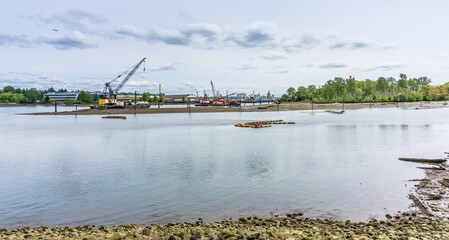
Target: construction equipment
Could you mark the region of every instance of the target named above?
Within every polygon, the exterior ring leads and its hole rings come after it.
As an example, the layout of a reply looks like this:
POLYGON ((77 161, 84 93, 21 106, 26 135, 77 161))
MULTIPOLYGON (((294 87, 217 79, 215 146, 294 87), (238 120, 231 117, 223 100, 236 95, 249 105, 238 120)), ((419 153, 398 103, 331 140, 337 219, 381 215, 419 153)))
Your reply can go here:
MULTIPOLYGON (((105 83, 105 86, 101 96, 100 97, 99 101, 99 105, 103 106, 110 105, 116 105, 117 103, 117 99, 116 99, 118 92, 134 74, 141 65, 145 62, 146 58, 147 57, 145 57, 134 66, 132 67, 112 80, 108 82, 105 83), (120 78, 124 73, 128 72, 128 70, 129 70, 129 72, 126 76, 118 85, 114 90, 112 86, 111 87, 111 83, 112 83, 120 78)), ((143 70, 145 71, 145 66, 143 70)))
POLYGON ((211 82, 212 94, 213 94, 211 98, 208 94, 207 94, 205 90, 203 90, 204 94, 203 98, 201 99, 198 94, 198 91, 197 94, 197 98, 199 102, 200 103, 195 106, 239 106, 239 104, 234 101, 229 101, 228 97, 236 94, 236 92, 223 96, 220 95, 219 91, 216 90, 212 81, 211 82))

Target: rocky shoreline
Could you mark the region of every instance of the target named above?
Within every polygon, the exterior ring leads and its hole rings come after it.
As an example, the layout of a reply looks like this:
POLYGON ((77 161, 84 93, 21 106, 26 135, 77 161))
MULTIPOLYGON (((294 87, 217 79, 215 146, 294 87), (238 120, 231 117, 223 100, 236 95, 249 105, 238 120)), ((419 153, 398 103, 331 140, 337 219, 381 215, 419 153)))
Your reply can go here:
POLYGON ((336 221, 321 219, 312 219, 299 217, 295 214, 291 214, 287 217, 263 219, 256 216, 246 218, 242 217, 237 221, 222 220, 222 222, 204 223, 200 219, 195 223, 170 223, 166 225, 158 225, 140 226, 133 224, 118 226, 90 226, 68 227, 56 227, 50 228, 45 226, 33 228, 27 227, 10 231, 0 228, 0 239, 112 239, 116 240, 123 239, 168 239, 172 240, 183 239, 449 239, 449 223, 428 217, 419 217, 414 214, 406 213, 386 221, 378 221, 374 219, 367 223, 362 222, 336 221))

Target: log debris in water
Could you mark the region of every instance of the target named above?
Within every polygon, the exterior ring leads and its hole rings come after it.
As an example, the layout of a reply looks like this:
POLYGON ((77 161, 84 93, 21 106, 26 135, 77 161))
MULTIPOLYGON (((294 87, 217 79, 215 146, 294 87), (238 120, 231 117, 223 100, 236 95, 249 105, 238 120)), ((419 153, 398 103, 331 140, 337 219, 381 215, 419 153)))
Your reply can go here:
POLYGON ((418 167, 416 168, 427 170, 447 170, 445 168, 441 167, 418 167))
POLYGON ((433 159, 417 158, 399 158, 399 160, 406 161, 416 162, 433 163, 441 163, 446 162, 446 159, 433 159))
POLYGON ((412 194, 410 194, 409 197, 414 203, 416 207, 418 207, 422 212, 428 216, 433 216, 433 215, 424 205, 417 197, 412 194))
POLYGON ((329 110, 324 111, 327 112, 335 114, 342 114, 346 112, 343 110, 341 111, 329 110))

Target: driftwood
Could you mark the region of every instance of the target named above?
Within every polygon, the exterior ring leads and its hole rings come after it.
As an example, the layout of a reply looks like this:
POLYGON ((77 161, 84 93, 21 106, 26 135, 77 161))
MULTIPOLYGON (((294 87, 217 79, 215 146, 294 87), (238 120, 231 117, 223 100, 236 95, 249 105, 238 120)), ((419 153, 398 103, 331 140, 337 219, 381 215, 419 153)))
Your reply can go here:
POLYGON ((438 180, 438 182, 444 186, 449 188, 449 179, 441 179, 443 180, 438 180))
POLYGON ((327 112, 335 114, 342 114, 346 112, 343 110, 341 111, 329 110, 324 111, 327 112))
POLYGON ((446 159, 433 159, 417 158, 399 158, 399 160, 406 161, 416 162, 431 163, 441 163, 446 162, 446 159))
POLYGON ((427 170, 447 170, 445 168, 441 167, 418 167, 416 168, 427 170))
POLYGON ((410 194, 409 197, 414 203, 416 207, 418 207, 425 215, 429 216, 433 216, 433 214, 427 209, 421 201, 412 194, 410 194))
POLYGON ((428 179, 424 179, 417 185, 416 185, 419 189, 422 188, 426 187, 426 185, 431 181, 428 179))
POLYGON ((411 180, 407 180, 410 181, 423 181, 428 179, 409 179, 411 180))

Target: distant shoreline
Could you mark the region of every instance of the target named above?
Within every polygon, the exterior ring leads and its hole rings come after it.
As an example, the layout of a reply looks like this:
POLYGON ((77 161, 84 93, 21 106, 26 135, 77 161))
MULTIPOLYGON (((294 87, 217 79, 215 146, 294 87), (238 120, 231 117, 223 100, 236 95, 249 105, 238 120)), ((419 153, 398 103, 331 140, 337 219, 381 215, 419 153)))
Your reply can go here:
MULTIPOLYGON (((189 107, 181 108, 158 108, 157 105, 153 105, 149 108, 138 108, 134 110, 133 108, 119 109, 106 109, 102 110, 96 109, 84 109, 76 111, 49 112, 29 113, 21 113, 21 115, 107 115, 140 114, 151 114, 174 113, 205 113, 228 112, 264 112, 283 111, 306 110, 322 110, 329 109, 342 110, 351 109, 374 108, 385 108, 408 107, 415 107, 419 109, 421 108, 421 102, 390 102, 366 103, 319 103, 321 104, 314 103, 312 108, 312 102, 287 102, 289 103, 262 105, 255 103, 240 107, 189 107)), ((447 106, 448 105, 444 105, 444 101, 430 101, 426 102, 422 102, 422 108, 431 108, 447 106)))

